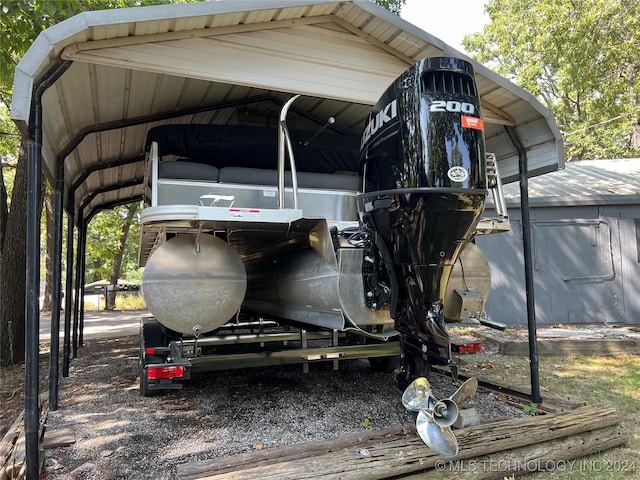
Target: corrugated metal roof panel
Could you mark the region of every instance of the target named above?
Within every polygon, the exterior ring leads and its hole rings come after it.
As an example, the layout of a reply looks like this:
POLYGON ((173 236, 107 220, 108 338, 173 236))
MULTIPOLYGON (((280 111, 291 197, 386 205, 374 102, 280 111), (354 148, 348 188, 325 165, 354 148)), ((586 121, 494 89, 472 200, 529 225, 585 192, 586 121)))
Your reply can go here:
MULTIPOLYGON (((542 177, 533 178, 529 179, 529 197, 532 203, 543 201, 550 205, 555 202, 559 205, 567 205, 573 201, 582 203, 587 202, 597 203, 604 198, 609 202, 615 202, 615 198, 630 197, 637 197, 637 201, 640 205, 640 159, 615 159, 613 160, 601 160, 570 162, 566 163, 564 170, 550 173, 542 177)), ((518 184, 504 185, 505 199, 510 203, 519 203, 520 195, 518 184)))
MULTIPOLYGON (((387 86, 412 63, 424 57, 441 55, 464 56, 443 42, 367 0, 252 0, 205 2, 86 12, 49 28, 40 35, 16 69, 11 115, 25 135, 29 131, 33 88, 37 80, 64 57, 74 62, 45 94, 43 101, 43 164, 46 175, 53 180, 58 164, 65 166, 65 199, 73 199, 78 221, 90 211, 76 211, 90 199, 90 208, 125 199, 135 189, 119 186, 136 177, 147 129, 162 123, 175 122, 232 123, 241 121, 236 113, 239 103, 276 111, 292 94, 304 94, 295 106, 300 120, 318 126, 330 115, 338 117, 336 126, 346 132, 360 134, 370 109, 387 86), (118 176, 88 174, 95 168, 109 168, 118 162, 118 176)), ((517 154, 506 136, 503 125, 515 125, 525 137, 532 170, 553 170, 563 163, 560 133, 548 113, 529 94, 473 61, 483 107, 489 151, 495 152, 508 181, 517 178, 517 154)))

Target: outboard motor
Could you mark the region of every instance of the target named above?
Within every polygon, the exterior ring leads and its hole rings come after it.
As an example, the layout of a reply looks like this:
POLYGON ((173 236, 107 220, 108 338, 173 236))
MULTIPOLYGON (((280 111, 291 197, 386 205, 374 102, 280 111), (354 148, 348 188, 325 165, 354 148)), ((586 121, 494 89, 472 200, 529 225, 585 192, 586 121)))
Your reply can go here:
POLYGON ((430 365, 450 365, 451 361, 449 337, 444 325, 443 302, 449 277, 459 255, 472 238, 484 207, 487 190, 484 129, 473 68, 469 62, 457 58, 440 57, 423 59, 408 69, 387 89, 371 112, 362 137, 360 161, 364 192, 358 196, 359 216, 368 236, 363 257, 364 299, 372 310, 388 306, 401 340, 403 360, 400 376, 405 375, 405 383, 428 373, 430 365))

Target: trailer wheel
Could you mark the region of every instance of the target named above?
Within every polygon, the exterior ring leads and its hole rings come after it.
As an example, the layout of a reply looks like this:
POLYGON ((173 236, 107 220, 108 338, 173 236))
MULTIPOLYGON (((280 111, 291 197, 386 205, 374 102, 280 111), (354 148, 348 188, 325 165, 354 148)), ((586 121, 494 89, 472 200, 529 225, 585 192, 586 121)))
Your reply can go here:
MULTIPOLYGON (((373 357, 368 357, 369 364, 373 371, 387 373, 391 373, 397 369, 399 365, 400 359, 400 355, 393 355, 395 356, 373 357)), ((377 344, 386 343, 385 341, 366 337, 365 340, 366 344, 377 344)))
POLYGON ((395 371, 399 367, 400 357, 398 354, 394 356, 384 357, 369 357, 368 360, 372 370, 376 372, 391 373, 395 371))
POLYGON ((162 389, 155 389, 149 388, 148 375, 148 370, 147 365, 153 363, 160 363, 164 362, 163 357, 155 355, 146 354, 146 347, 159 347, 164 346, 165 337, 159 323, 154 319, 144 320, 141 325, 140 340, 140 365, 139 370, 140 386, 140 395, 144 397, 150 397, 162 393, 162 389))
POLYGON ((147 373, 148 369, 143 364, 143 360, 140 363, 140 368, 139 372, 140 378, 140 395, 144 397, 150 397, 158 394, 161 390, 153 389, 149 389, 149 386, 147 377, 147 373))
POLYGON ((422 358, 415 355, 408 355, 405 351, 405 356, 399 362, 398 368, 395 371, 395 382, 399 389, 403 391, 418 377, 428 377, 431 372, 431 366, 422 358))

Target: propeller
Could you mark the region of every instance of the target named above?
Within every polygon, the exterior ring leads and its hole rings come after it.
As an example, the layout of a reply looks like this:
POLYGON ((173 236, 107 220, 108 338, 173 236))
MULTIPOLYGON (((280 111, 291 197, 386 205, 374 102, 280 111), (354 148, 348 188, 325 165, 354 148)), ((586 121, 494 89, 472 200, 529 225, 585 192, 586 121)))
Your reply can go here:
POLYGON ((458 442, 451 429, 459 414, 459 408, 469 403, 475 394, 478 386, 477 379, 473 378, 469 379, 462 384, 451 397, 444 399, 438 399, 432 392, 429 381, 424 377, 419 377, 410 384, 402 395, 402 404, 410 411, 418 412, 416 423, 416 428, 421 438, 426 445, 437 453, 447 457, 455 457, 458 452, 458 442))
POLYGON ((469 378, 458 388, 450 398, 450 399, 456 403, 459 408, 461 408, 465 406, 472 400, 476 393, 478 386, 478 380, 475 378, 469 378))

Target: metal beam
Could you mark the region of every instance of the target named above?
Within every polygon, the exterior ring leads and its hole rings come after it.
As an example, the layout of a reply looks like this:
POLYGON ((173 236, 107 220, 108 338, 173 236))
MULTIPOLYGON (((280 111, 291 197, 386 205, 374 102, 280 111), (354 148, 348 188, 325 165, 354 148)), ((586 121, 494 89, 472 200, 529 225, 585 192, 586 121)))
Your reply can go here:
POLYGON ((49 376, 49 409, 55 412, 58 408, 58 389, 59 367, 59 342, 60 320, 61 292, 61 280, 63 212, 64 169, 61 164, 58 164, 56 179, 54 198, 54 237, 52 269, 53 287, 51 321, 49 376))
POLYGON ((84 261, 86 238, 86 225, 81 221, 78 227, 77 251, 76 258, 75 281, 75 300, 73 324, 72 347, 72 351, 73 359, 77 357, 79 330, 79 326, 83 316, 84 304, 84 261))
POLYGON ((515 129, 509 126, 505 126, 505 130, 518 153, 519 159, 519 172, 521 203, 522 227, 524 257, 526 302, 527 309, 530 364, 531 394, 533 403, 537 404, 541 403, 541 399, 539 379, 539 365, 537 347, 537 335, 533 272, 532 249, 528 188, 528 162, 526 149, 520 140, 515 129))
POLYGON ((40 78, 35 86, 31 104, 33 121, 31 137, 28 141, 27 152, 28 169, 27 184, 26 286, 26 317, 25 358, 26 362, 25 375, 25 451, 26 475, 28 480, 39 478, 40 459, 39 438, 39 327, 40 251, 40 216, 42 161, 42 98, 45 92, 68 68, 72 62, 63 61, 57 63, 40 78))
MULTIPOLYGON (((97 195, 114 191, 138 186, 143 184, 144 178, 133 178, 132 180, 125 183, 119 183, 112 185, 106 185, 99 189, 94 190, 88 195, 85 198, 77 210, 82 213, 85 209, 93 200, 97 195)), ((136 198, 141 198, 144 192, 137 195, 136 194, 136 198)))
POLYGON ((71 316, 75 308, 75 300, 73 296, 74 246, 74 215, 72 210, 68 212, 67 223, 67 253, 65 303, 64 345, 63 348, 63 377, 69 377, 70 357, 70 352, 71 316))

